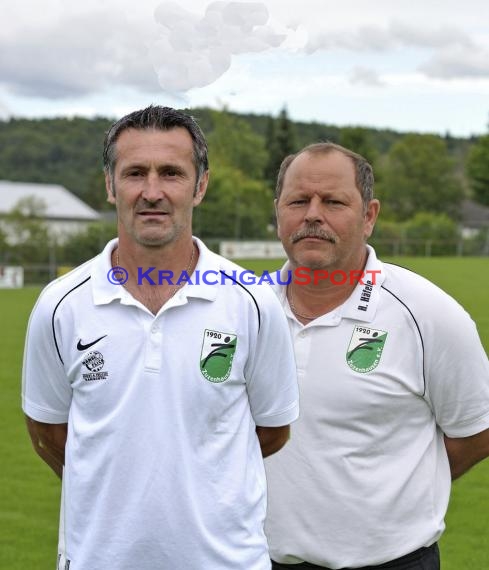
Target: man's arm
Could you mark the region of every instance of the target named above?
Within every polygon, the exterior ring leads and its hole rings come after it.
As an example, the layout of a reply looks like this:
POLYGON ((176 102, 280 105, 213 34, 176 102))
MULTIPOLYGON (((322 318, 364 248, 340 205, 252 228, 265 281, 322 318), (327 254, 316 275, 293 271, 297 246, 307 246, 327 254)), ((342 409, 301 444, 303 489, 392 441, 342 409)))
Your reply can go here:
POLYGON ((485 430, 472 436, 461 438, 450 438, 445 435, 444 438, 450 466, 452 480, 456 479, 462 475, 478 462, 489 456, 489 429, 485 430))
POLYGON ((262 455, 264 458, 280 450, 285 445, 289 438, 290 432, 289 424, 285 426, 275 427, 263 427, 257 426, 256 431, 260 444, 262 455))
POLYGON ((26 415, 26 421, 29 434, 34 448, 36 452, 61 479, 64 464, 65 452, 65 447, 67 435, 67 424, 49 424, 36 421, 26 415))

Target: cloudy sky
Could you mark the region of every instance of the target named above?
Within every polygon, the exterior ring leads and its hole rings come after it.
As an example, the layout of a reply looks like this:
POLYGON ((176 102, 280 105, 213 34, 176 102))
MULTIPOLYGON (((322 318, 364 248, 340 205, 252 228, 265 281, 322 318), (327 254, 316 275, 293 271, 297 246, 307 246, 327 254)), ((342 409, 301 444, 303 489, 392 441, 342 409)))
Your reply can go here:
POLYGON ((2 25, 0 29, 0 116, 117 116, 153 102, 177 107, 208 105, 218 109, 225 105, 235 111, 277 114, 285 104, 291 117, 297 120, 391 128, 402 131, 434 132, 465 136, 487 132, 489 120, 489 2, 485 0, 340 0, 273 0, 229 2, 138 0, 1 0, 2 25))

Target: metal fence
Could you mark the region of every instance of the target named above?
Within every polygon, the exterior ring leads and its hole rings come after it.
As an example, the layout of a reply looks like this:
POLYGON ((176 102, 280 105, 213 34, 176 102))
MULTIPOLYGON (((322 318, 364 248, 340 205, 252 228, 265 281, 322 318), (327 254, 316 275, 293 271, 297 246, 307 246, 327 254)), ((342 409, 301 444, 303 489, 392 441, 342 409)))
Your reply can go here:
MULTIPOLYGON (((415 239, 383 240, 374 238, 369 241, 373 246, 380 257, 391 257, 414 256, 426 257, 445 256, 489 256, 489 239, 477 242, 465 240, 425 240, 415 239)), ((60 263, 53 259, 50 263, 28 263, 23 265, 25 285, 44 285, 72 268, 60 263)), ((213 240, 208 244, 214 251, 218 250, 218 242, 213 240)))
POLYGON ((485 239, 474 240, 474 239, 441 240, 429 239, 401 239, 389 240, 372 238, 368 241, 376 250, 379 256, 420 256, 424 257, 447 256, 489 256, 489 231, 485 239))

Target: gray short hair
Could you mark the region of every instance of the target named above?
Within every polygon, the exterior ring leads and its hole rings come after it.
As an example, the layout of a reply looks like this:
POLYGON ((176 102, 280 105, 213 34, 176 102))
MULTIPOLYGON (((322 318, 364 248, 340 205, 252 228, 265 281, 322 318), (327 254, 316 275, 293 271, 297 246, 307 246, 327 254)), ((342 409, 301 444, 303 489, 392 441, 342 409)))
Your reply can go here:
POLYGON ((288 156, 282 161, 278 175, 275 192, 275 196, 278 202, 283 189, 284 179, 289 167, 295 158, 301 154, 305 153, 316 154, 328 154, 334 151, 340 152, 352 160, 355 168, 355 172, 356 186, 360 192, 365 210, 374 196, 373 187, 374 189, 374 178, 372 166, 364 157, 346 148, 331 142, 322 142, 311 144, 305 147, 296 153, 288 156))
POLYGON ((113 179, 116 160, 116 142, 123 131, 131 128, 140 130, 153 129, 166 131, 175 128, 181 127, 187 130, 192 138, 194 161, 198 182, 208 169, 208 149, 205 136, 193 117, 175 109, 168 107, 150 105, 144 109, 133 112, 121 118, 112 125, 105 135, 103 155, 104 171, 113 179))

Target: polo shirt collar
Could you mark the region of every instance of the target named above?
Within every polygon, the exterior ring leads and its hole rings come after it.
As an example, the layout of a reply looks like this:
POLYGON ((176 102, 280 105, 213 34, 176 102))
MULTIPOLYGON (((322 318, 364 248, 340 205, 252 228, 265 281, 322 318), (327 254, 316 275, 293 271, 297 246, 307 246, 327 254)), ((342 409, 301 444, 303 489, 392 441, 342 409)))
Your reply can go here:
MULTIPOLYGON (((112 268, 111 256, 113 251, 118 246, 118 239, 116 238, 108 243, 100 254, 94 259, 91 274, 92 289, 94 304, 99 305, 107 304, 115 300, 119 300, 124 304, 130 304, 134 303, 134 299, 122 285, 111 283, 109 279, 112 268)), ((192 278, 195 273, 190 278, 193 284, 187 283, 178 291, 177 296, 180 300, 191 297, 201 298, 212 301, 216 298, 218 285, 207 284, 203 283, 196 285, 192 278)), ((196 268, 202 276, 205 271, 219 271, 220 268, 219 257, 208 249, 200 239, 193 237, 193 240, 196 244, 199 250, 199 259, 196 268)))
POLYGON ((116 299, 122 300, 127 292, 122 285, 115 284, 111 283, 109 279, 112 268, 111 256, 113 251, 118 245, 118 239, 116 238, 108 242, 108 243, 100 254, 94 258, 91 273, 91 282, 94 305, 100 305, 107 304, 116 299))
POLYGON ((377 257, 375 251, 371 246, 367 245, 368 255, 367 262, 364 271, 365 275, 362 280, 363 284, 359 282, 348 299, 339 307, 342 318, 350 318, 366 322, 370 322, 374 319, 377 309, 380 297, 381 286, 385 278, 385 275, 382 263, 377 257))
POLYGON ((199 250, 199 258, 194 272, 190 277, 192 284, 188 283, 180 290, 180 294, 184 295, 188 298, 192 297, 206 299, 212 301, 216 299, 218 291, 218 286, 211 283, 204 283, 201 278, 199 284, 196 284, 195 276, 198 274, 202 277, 207 271, 219 272, 221 264, 220 257, 207 248, 199 238, 192 237, 199 250))
MULTIPOLYGON (((322 316, 303 326, 335 326, 339 324, 342 318, 348 318, 366 322, 370 322, 374 319, 377 309, 380 297, 380 290, 385 277, 383 266, 381 262, 377 257, 374 249, 369 245, 367 245, 368 257, 364 271, 365 275, 362 279, 363 284, 359 282, 347 300, 341 305, 322 316)), ((274 288, 284 308, 287 317, 298 322, 291 310, 286 295, 287 288, 285 286, 275 285, 274 288)), ((287 282, 291 275, 293 280, 293 273, 288 273, 291 269, 290 263, 287 261, 280 272, 282 282, 287 282)))

